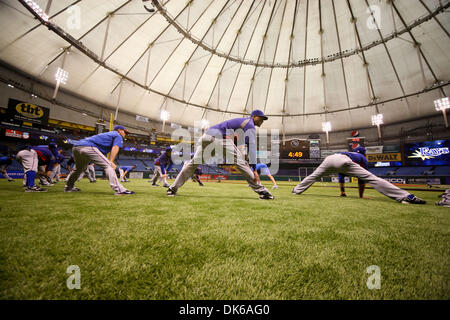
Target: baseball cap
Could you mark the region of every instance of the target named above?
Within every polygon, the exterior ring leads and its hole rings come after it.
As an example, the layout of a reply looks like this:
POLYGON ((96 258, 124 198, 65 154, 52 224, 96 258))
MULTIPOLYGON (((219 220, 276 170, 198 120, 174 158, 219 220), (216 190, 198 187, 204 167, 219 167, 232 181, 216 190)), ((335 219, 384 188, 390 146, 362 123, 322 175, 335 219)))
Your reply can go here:
POLYGON ((167 152, 171 152, 172 150, 172 148, 170 147, 168 147, 164 150, 167 152))
POLYGON ((363 147, 360 146, 358 147, 354 149, 353 148, 353 152, 356 152, 361 154, 366 155, 366 149, 363 147))
POLYGON ((129 133, 129 132, 124 126, 120 125, 116 125, 114 128, 115 131, 120 130, 118 129, 123 130, 127 133, 129 133))
POLYGON ((56 149, 57 148, 57 144, 54 142, 50 142, 48 145, 49 149, 50 148, 56 149))
POLYGON ((255 116, 259 116, 263 118, 265 120, 269 119, 268 118, 268 117, 264 115, 263 111, 259 110, 254 110, 253 112, 252 110, 251 117, 255 116))

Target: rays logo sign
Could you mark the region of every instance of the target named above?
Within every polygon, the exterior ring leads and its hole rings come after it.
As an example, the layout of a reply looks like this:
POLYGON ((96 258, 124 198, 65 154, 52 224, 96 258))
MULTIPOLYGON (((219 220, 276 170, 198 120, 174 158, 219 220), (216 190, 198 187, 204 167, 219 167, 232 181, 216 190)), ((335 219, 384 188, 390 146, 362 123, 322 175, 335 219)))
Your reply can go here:
POLYGON ((8 113, 11 120, 17 122, 30 122, 41 125, 45 125, 48 123, 49 113, 49 109, 44 107, 21 101, 13 99, 9 99, 8 106, 8 113))
POLYGON ((431 166, 442 165, 450 165, 450 140, 436 140, 434 141, 428 141, 417 143, 411 143, 405 145, 405 156, 406 164, 414 166, 418 165, 419 166, 427 165, 431 166))
POLYGON ((422 147, 424 148, 420 148, 414 152, 411 156, 408 156, 408 158, 419 158, 423 160, 430 159, 432 159, 441 155, 448 154, 450 153, 449 149, 448 147, 440 148, 434 148, 422 147))

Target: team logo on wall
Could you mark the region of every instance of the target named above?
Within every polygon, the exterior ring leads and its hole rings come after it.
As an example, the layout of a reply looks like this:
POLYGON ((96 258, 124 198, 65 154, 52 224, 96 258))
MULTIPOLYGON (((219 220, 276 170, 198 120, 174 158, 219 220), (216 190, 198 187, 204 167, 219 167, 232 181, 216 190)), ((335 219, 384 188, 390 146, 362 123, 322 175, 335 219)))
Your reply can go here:
POLYGON ((291 141, 291 146, 294 147, 298 147, 299 145, 299 140, 294 139, 294 140, 291 141))
POLYGON ((450 153, 449 149, 448 147, 440 148, 432 148, 424 147, 423 148, 419 148, 419 149, 414 151, 411 156, 408 156, 408 158, 420 158, 421 160, 432 159, 441 155, 448 154, 450 153))
POLYGON ((49 109, 44 107, 21 101, 13 99, 9 99, 8 104, 8 113, 11 119, 11 120, 20 121, 30 122, 38 124, 45 125, 48 123, 49 115, 49 109))

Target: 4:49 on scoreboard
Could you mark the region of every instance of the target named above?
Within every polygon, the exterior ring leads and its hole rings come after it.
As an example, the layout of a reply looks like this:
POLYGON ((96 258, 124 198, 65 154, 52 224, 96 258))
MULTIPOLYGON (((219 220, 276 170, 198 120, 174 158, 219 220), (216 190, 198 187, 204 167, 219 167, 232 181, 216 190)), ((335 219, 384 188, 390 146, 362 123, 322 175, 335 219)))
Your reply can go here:
POLYGON ((280 144, 280 158, 283 159, 310 159, 310 140, 291 139, 284 141, 280 144))

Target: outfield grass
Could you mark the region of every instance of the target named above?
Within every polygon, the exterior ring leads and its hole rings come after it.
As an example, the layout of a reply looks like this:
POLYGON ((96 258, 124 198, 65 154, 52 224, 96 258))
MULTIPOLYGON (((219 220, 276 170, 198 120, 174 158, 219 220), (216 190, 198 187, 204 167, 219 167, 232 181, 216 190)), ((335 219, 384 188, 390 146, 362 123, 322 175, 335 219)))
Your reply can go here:
POLYGON ((438 192, 413 192, 428 201, 427 205, 402 205, 370 189, 365 193, 372 199, 358 199, 356 189, 347 189, 347 198, 339 198, 339 188, 323 188, 319 182, 300 197, 290 194, 294 183, 281 185, 274 193, 275 201, 262 201, 243 183, 206 183, 205 188, 188 181, 175 198, 166 198, 165 189, 152 187, 146 180, 134 180, 125 186, 138 194, 131 196, 114 196, 106 181, 90 184, 85 180, 77 184, 83 191, 79 193, 63 193, 63 183, 56 184, 47 194, 23 193, 20 180, 12 183, 0 180, 0 299, 449 299, 450 267, 449 263, 450 209, 434 206, 438 192), (81 271, 81 290, 68 290, 66 267, 77 264, 81 271), (375 264, 381 269, 381 290, 369 290, 366 283, 369 276, 365 269, 375 264))

